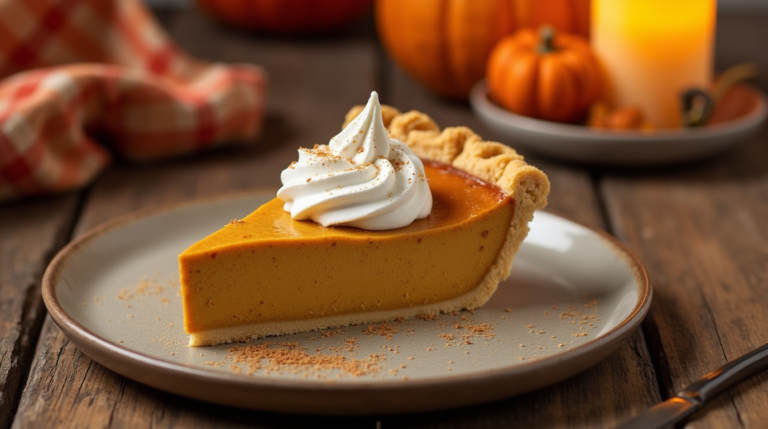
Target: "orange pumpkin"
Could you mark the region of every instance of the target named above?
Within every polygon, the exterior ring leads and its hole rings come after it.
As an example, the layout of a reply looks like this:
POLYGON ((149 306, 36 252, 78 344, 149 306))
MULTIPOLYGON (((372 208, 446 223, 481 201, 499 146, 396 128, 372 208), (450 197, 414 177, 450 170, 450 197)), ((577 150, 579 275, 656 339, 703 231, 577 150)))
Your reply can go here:
POLYGON ((496 42, 516 29, 530 26, 535 28, 545 23, 564 31, 587 35, 589 30, 589 0, 376 0, 375 14, 378 33, 384 47, 394 61, 419 82, 438 94, 452 98, 466 99, 472 86, 484 76, 486 60, 496 42))
POLYGON ((515 13, 517 28, 537 29, 544 25, 552 26, 559 32, 579 35, 589 39, 590 21, 590 0, 515 0, 515 13))
POLYGON ((496 102, 512 112, 531 117, 558 122, 575 122, 583 119, 590 105, 600 97, 602 89, 602 76, 598 64, 585 39, 576 35, 554 34, 552 27, 542 27, 541 31, 522 30, 501 40, 494 48, 488 60, 486 76, 490 96, 496 102))
POLYGON ((612 109, 604 102, 598 101, 590 106, 589 113, 587 120, 587 126, 598 129, 627 130, 631 130, 640 129, 649 131, 653 129, 652 125, 646 121, 642 110, 635 106, 631 106, 612 109))
POLYGON ((359 17, 370 8, 373 0, 197 0, 198 5, 210 15, 222 21, 244 29, 275 34, 290 35, 302 35, 328 32, 348 24, 359 17))

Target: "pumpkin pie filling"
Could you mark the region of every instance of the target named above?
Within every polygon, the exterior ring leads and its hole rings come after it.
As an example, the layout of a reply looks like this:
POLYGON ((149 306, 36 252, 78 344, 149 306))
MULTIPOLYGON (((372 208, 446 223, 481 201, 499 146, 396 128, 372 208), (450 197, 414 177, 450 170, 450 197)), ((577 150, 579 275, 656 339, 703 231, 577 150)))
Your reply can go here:
POLYGON ((349 227, 322 227, 310 221, 295 221, 282 209, 282 200, 273 199, 242 220, 233 222, 186 250, 180 257, 186 331, 191 333, 240 325, 318 318, 376 310, 394 310, 445 301, 465 294, 477 286, 498 255, 514 212, 514 202, 497 188, 444 165, 428 163, 425 167, 433 198, 433 213, 428 218, 415 221, 406 227, 387 231, 366 231, 349 227))

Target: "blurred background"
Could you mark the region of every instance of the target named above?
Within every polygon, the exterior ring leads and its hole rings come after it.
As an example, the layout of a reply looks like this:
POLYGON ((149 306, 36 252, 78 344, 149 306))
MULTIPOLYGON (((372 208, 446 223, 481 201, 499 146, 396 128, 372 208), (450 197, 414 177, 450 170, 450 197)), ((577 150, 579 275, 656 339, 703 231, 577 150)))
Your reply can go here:
MULTIPOLYGON (((718 0, 718 8, 722 8, 722 10, 729 11, 768 11, 768 2, 761 0, 718 0)), ((190 6, 193 2, 193 0, 143 0, 149 5, 153 7, 159 7, 182 8, 190 6)))

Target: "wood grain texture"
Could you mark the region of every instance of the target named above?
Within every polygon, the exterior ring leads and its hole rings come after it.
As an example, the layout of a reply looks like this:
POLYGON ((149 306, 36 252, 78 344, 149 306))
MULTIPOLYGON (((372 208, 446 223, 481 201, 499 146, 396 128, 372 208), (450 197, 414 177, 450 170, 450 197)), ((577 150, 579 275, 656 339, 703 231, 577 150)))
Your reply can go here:
MULTIPOLYGON (((297 148, 326 142, 339 130, 348 107, 366 99, 375 85, 375 41, 365 32, 317 40, 265 38, 232 31, 214 24, 192 9, 163 19, 171 34, 181 46, 196 56, 213 60, 254 63, 279 72, 270 74, 267 124, 263 136, 246 147, 222 149, 182 159, 140 166, 116 164, 102 176, 87 195, 74 237, 100 223, 136 209, 171 203, 197 196, 216 194, 231 190, 268 187, 277 190, 280 171, 297 158, 297 148)), ((311 416, 291 416, 236 409, 173 396, 128 380, 92 361, 72 345, 49 318, 45 323, 29 379, 12 427, 190 427, 233 428, 305 427, 332 422, 333 427, 375 427, 375 417, 333 419, 311 416)))
MULTIPOLYGON (((615 175, 606 179, 604 188, 611 216, 617 226, 617 232, 637 253, 648 269, 655 291, 654 301, 645 326, 652 352, 656 359, 666 396, 672 395, 694 379, 768 341, 768 313, 765 308, 768 297, 768 205, 768 170, 763 160, 768 159, 768 129, 763 128, 761 134, 730 152, 710 161, 652 174, 627 176, 615 175)), ((741 412, 751 418, 768 419, 768 375, 762 374, 749 383, 758 383, 759 388, 741 386, 720 399, 693 423, 691 427, 747 427, 741 412)))
MULTIPOLYGON (((757 136, 731 150, 704 161, 631 174, 612 173, 604 181, 602 189, 616 233, 635 250, 648 269, 654 288, 654 301, 645 325, 650 350, 658 369, 664 395, 670 396, 697 378, 768 341, 768 222, 768 145, 768 123, 757 136)), ((768 418, 768 374, 763 373, 728 391, 692 418, 687 426, 692 428, 763 427, 768 418)), ((744 34, 767 34, 768 16, 721 20, 717 46, 741 50, 744 34)), ((761 64, 766 64, 768 56, 753 49, 741 52, 761 64)), ((724 48, 723 56, 732 60, 733 51, 724 48)))
MULTIPOLYGON (((614 353, 602 362, 581 374, 554 386, 524 395, 476 407, 412 416, 386 418, 382 421, 385 426, 404 427, 461 428, 504 427, 582 427, 587 428, 612 427, 659 400, 659 392, 653 367, 642 334, 638 331, 614 353)), ((606 229, 593 178, 589 172, 576 166, 560 164, 521 151, 526 157, 526 161, 542 169, 549 177, 552 189, 547 210, 596 228, 606 229)), ((471 128, 486 139, 498 141, 514 147, 514 143, 486 128, 475 116, 466 103, 447 102, 432 95, 419 86, 395 66, 388 64, 388 91, 382 100, 404 111, 414 109, 429 113, 441 127, 465 125, 471 128)))
POLYGON ((34 350, 45 313, 40 288, 43 272, 53 256, 63 245, 71 229, 77 208, 78 195, 73 193, 67 195, 36 199, 29 199, 0 205, 0 286, 0 429, 10 426, 29 370, 34 350))

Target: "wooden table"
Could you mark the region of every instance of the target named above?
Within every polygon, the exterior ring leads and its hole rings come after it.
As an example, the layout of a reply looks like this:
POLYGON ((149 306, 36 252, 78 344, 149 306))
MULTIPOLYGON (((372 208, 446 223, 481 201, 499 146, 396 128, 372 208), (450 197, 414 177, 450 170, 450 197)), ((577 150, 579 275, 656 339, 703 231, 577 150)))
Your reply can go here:
MULTIPOLYGON (((757 136, 714 158, 688 164, 628 171, 564 164, 526 153, 527 159, 544 170, 553 182, 549 209, 586 224, 609 231, 632 249, 646 266, 655 290, 652 307, 641 329, 608 358, 583 373, 551 387, 502 401, 459 409, 415 415, 348 417, 286 415, 231 408, 192 400, 155 390, 124 378, 91 361, 67 340, 47 315, 40 294, 41 277, 48 262, 63 245, 90 228, 129 211, 237 189, 279 186, 279 173, 296 155, 297 146, 324 142, 337 131, 348 107, 364 102, 372 89, 378 90, 383 101, 404 110, 417 109, 430 113, 441 126, 468 125, 488 139, 505 140, 483 126, 464 103, 447 102, 429 94, 388 61, 377 43, 370 19, 333 38, 291 39, 252 36, 215 25, 195 10, 157 11, 162 23, 186 51, 205 59, 262 64, 271 75, 266 132, 248 148, 226 149, 178 160, 139 166, 116 163, 87 189, 53 197, 29 199, 0 205, 0 427, 260 427, 310 426, 349 427, 611 427, 679 390, 693 379, 768 341, 768 123, 757 136)), ((686 428, 765 427, 768 421, 768 372, 733 387, 688 421, 686 428)), ((758 62, 764 72, 757 85, 768 91, 768 55, 763 44, 768 38, 768 16, 719 16, 716 48, 718 69, 748 60, 758 62)))

